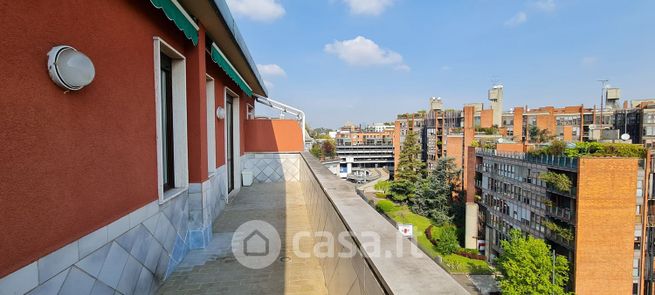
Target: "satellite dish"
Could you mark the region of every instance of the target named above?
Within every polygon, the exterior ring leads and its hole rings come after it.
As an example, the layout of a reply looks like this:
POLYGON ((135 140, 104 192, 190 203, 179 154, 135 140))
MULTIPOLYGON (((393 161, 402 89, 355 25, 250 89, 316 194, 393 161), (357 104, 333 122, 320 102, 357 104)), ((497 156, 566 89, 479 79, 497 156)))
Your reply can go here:
POLYGON ((504 141, 504 139, 502 138, 500 138, 496 141, 499 143, 503 143, 504 141))
POLYGON ((620 138, 625 141, 629 140, 630 139, 630 135, 626 133, 622 134, 620 138))

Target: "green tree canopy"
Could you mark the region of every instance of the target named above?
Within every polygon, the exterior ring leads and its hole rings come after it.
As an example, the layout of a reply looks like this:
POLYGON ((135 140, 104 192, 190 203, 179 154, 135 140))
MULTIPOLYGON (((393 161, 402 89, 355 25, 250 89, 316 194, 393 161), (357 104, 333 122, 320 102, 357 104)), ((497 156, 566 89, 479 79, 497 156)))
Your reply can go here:
POLYGON ((526 238, 519 230, 514 229, 510 233, 510 239, 501 241, 501 244, 504 252, 497 260, 498 267, 503 275, 499 282, 500 287, 503 293, 511 295, 517 294, 571 294, 564 290, 569 278, 569 261, 563 256, 557 254, 554 264, 550 247, 542 239, 536 239, 530 236, 526 238), (555 276, 553 285, 553 267, 555 276))
POLYGON ((324 157, 331 158, 336 156, 336 146, 335 141, 331 139, 328 139, 323 141, 321 148, 322 153, 324 157))
POLYGON ((398 167, 397 167, 391 187, 391 191, 394 198, 398 201, 402 201, 413 197, 417 185, 422 178, 425 171, 425 165, 421 160, 421 149, 417 139, 417 135, 414 131, 410 129, 405 137, 399 157, 398 167))
POLYGON ((550 134, 550 133, 548 129, 541 129, 539 128, 535 125, 531 125, 528 129, 528 133, 530 141, 533 142, 540 143, 544 143, 550 141, 554 136, 550 134))
POLYGON ((317 143, 314 143, 311 148, 310 151, 310 153, 314 156, 319 159, 321 159, 323 155, 322 154, 321 144, 317 143))
POLYGON ((443 157, 438 159, 435 167, 428 177, 420 182, 411 202, 411 208, 413 212, 430 218, 440 225, 450 222, 453 217, 449 214, 451 207, 452 194, 455 190, 455 185, 458 179, 460 171, 455 164, 455 159, 451 157, 443 157))

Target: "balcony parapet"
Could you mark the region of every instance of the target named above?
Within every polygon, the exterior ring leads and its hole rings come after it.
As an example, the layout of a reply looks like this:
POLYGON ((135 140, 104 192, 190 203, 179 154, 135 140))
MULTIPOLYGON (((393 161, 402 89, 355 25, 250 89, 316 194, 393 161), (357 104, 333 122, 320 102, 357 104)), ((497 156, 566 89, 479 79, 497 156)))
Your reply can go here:
MULTIPOLYGON (((301 165, 300 178, 308 205, 314 208, 309 214, 314 227, 325 230, 335 230, 342 227, 349 232, 356 245, 372 274, 387 294, 469 294, 466 290, 453 279, 446 271, 408 240, 402 236, 395 227, 388 222, 359 196, 352 185, 342 180, 333 174, 309 153, 303 151, 302 156, 307 166, 301 165), (361 247, 371 243, 371 232, 378 237, 379 243, 377 247, 361 247)), ((336 262, 326 258, 324 265, 328 265, 336 262)), ((337 266, 350 264, 348 263, 336 263, 337 266)), ((362 280, 361 275, 357 274, 357 279, 362 280)), ((362 260, 357 258, 349 263, 362 260)), ((369 284, 368 279, 365 285, 369 284)))
POLYGON ((569 209, 553 206, 546 206, 546 213, 551 216, 567 222, 572 222, 574 219, 574 213, 569 209))
POLYGON ((476 155, 483 156, 489 156, 498 157, 517 160, 535 164, 543 165, 566 170, 577 171, 578 165, 578 159, 569 157, 546 155, 534 156, 526 153, 518 152, 504 152, 493 149, 486 149, 478 148, 476 151, 476 155))

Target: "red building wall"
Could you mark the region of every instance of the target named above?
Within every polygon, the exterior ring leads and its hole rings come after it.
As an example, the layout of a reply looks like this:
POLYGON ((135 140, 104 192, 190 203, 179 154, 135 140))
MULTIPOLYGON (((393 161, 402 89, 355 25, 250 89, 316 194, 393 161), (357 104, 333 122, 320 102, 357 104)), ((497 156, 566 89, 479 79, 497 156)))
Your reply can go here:
POLYGON ((11 75, 0 75, 0 155, 1 211, 0 234, 0 277, 87 234, 148 203, 157 199, 157 175, 153 43, 153 36, 158 36, 184 54, 196 49, 161 11, 156 9, 147 1, 58 1, 55 10, 52 3, 45 1, 9 1, 2 4, 3 16, 0 21, 3 31, 0 43, 4 58, 0 60, 0 68, 11 69, 11 75), (54 45, 72 45, 89 56, 96 67, 96 77, 92 84, 80 91, 66 93, 51 81, 46 70, 46 54, 54 45))
MULTIPOLYGON (((189 183, 201 183, 208 179, 208 168, 207 170, 208 156, 207 115, 206 80, 206 55, 205 38, 200 37, 197 46, 191 48, 191 54, 187 55, 186 63, 187 109, 187 120, 188 132, 187 136, 188 146, 188 155, 189 183)), ((199 36, 205 36, 205 30, 202 24, 199 24, 199 36)))
MULTIPOLYGON (((214 87, 215 107, 218 108, 219 106, 225 108, 225 89, 226 85, 231 89, 239 90, 235 85, 231 85, 229 78, 211 59, 208 54, 206 57, 206 71, 214 80, 214 87)), ((218 120, 214 115, 215 125, 216 151, 216 160, 217 168, 225 164, 225 124, 225 120, 218 120)))

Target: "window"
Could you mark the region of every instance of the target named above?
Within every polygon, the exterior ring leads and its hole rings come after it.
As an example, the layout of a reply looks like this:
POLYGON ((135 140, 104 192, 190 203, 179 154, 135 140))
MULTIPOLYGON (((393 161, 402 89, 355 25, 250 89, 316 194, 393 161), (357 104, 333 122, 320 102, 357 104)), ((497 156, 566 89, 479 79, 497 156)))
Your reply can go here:
POLYGON ((155 67, 154 71, 155 81, 157 152, 158 174, 158 192, 160 204, 178 195, 188 187, 188 171, 186 94, 185 59, 183 55, 159 38, 154 37, 154 55, 155 67))
POLYGON ((173 116, 172 111, 173 106, 172 83, 172 59, 164 54, 160 54, 160 87, 161 123, 162 137, 163 185, 164 192, 175 187, 174 168, 173 116))

